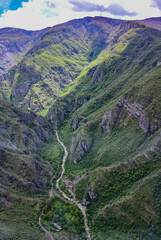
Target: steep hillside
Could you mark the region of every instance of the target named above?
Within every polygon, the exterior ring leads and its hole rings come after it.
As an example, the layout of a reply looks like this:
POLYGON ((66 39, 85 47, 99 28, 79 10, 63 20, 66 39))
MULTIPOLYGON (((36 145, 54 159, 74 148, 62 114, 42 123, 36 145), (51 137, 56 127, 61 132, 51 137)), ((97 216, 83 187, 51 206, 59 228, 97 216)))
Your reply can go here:
POLYGON ((63 201, 61 196, 56 192, 52 190, 54 197, 49 196, 52 185, 59 176, 61 169, 61 159, 63 155, 62 149, 57 142, 52 125, 42 117, 38 116, 34 113, 14 107, 7 103, 0 101, 0 186, 0 239, 5 240, 13 239, 24 240, 32 239, 37 240, 41 239, 44 240, 48 238, 42 230, 39 224, 39 219, 42 211, 45 213, 42 219, 43 225, 52 232, 52 234, 59 239, 81 239, 85 236, 82 216, 79 210, 75 206, 63 201), (61 233, 57 235, 57 229, 60 224, 62 229, 61 233), (55 217, 51 220, 51 212, 53 209, 53 204, 55 217))
MULTIPOLYGON (((112 44, 114 33, 120 30, 121 21, 119 20, 108 19, 99 17, 94 18, 88 18, 70 21, 68 23, 56 26, 50 29, 42 36, 40 41, 36 44, 16 67, 11 69, 12 70, 8 74, 1 77, 1 86, 3 86, 1 91, 3 99, 7 99, 17 106, 23 106, 38 112, 42 111, 50 107, 54 100, 60 93, 64 87, 74 81, 75 78, 79 75, 83 68, 96 58, 102 50, 106 48, 109 44, 112 44)), ((46 112, 42 112, 43 115, 46 112)))
POLYGON ((0 171, 1 177, 0 184, 1 192, 0 227, 2 234, 2 239, 47 239, 38 225, 38 218, 42 212, 42 224, 55 238, 68 240, 72 239, 85 240, 87 236, 84 228, 83 217, 78 207, 78 200, 86 208, 89 230, 92 240, 127 239, 160 240, 161 208, 160 182, 161 178, 161 45, 161 32, 138 21, 124 21, 99 17, 92 18, 88 17, 83 19, 75 20, 54 27, 45 32, 40 39, 30 50, 18 64, 0 77, 1 88, 0 89, 1 99, 13 104, 1 102, 0 107, 0 157, 1 164, 0 171), (57 130, 61 140, 66 147, 69 154, 66 164, 61 166, 63 157, 63 151, 53 129, 57 130), (56 182, 60 177, 60 192, 56 182), (52 188, 48 199, 48 191, 52 184, 52 188), (45 117, 38 117, 36 113, 45 117), (15 106, 24 107, 20 109, 15 106), (65 172, 63 177, 63 167, 65 172), (65 193, 69 197, 64 197, 65 193), (74 200, 70 201, 72 196, 74 200))
POLYGON ((0 29, 0 74, 3 74, 13 66, 17 64, 17 63, 29 48, 36 44, 36 43, 40 38, 43 33, 44 32, 48 30, 46 29, 38 31, 28 31, 20 29, 8 28, 2 28, 4 29, 0 29))
POLYGON ((42 117, 37 117, 35 113, 20 110, 1 101, 0 104, 0 179, 0 239, 47 239, 38 230, 38 216, 39 212, 35 207, 46 199, 48 194, 47 190, 51 186, 50 179, 53 174, 53 170, 51 162, 44 161, 37 153, 40 148, 44 146, 47 141, 52 139, 54 134, 51 125, 45 121, 42 117))
MULTIPOLYGON (((161 157, 161 135, 160 131, 161 123, 160 101, 161 97, 161 74, 160 59, 161 47, 160 42, 161 36, 161 32, 157 30, 141 25, 136 28, 131 25, 131 28, 123 27, 128 30, 122 34, 112 46, 104 50, 103 57, 99 58, 86 68, 82 74, 62 95, 54 104, 47 114, 48 118, 60 132, 63 140, 68 147, 69 153, 69 160, 66 166, 66 179, 62 184, 67 187, 69 183, 77 198, 87 206, 87 211, 90 223, 90 227, 93 239, 107 239, 111 236, 114 239, 125 239, 128 233, 129 239, 135 239, 137 235, 143 239, 150 239, 152 235, 154 239, 159 239, 160 219, 159 209, 160 203, 160 195, 157 187, 157 183, 161 177, 160 173, 161 169, 160 163, 161 157)), ((129 22, 123 24, 127 26, 129 22)))

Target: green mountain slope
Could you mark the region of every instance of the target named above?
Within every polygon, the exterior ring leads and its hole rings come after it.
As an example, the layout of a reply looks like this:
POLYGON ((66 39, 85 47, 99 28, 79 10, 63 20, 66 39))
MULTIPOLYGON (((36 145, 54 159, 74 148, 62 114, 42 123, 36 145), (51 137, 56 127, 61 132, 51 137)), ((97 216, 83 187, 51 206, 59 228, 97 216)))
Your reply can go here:
POLYGON ((48 117, 59 130, 70 152, 69 160, 66 166, 66 176, 71 182, 77 198, 86 205, 91 229, 94 239, 107 239, 111 236, 117 237, 117 232, 123 232, 120 239, 124 239, 127 231, 131 239, 137 235, 145 239, 150 239, 151 234, 154 239, 158 239, 160 222, 159 207, 160 198, 159 192, 156 188, 156 183, 160 178, 160 132, 161 122, 160 101, 161 97, 160 93, 161 86, 160 75, 161 77, 160 56, 161 47, 160 43, 161 33, 158 31, 141 25, 136 28, 131 27, 128 31, 122 34, 114 45, 104 50, 104 57, 99 58, 90 65, 84 72, 54 104, 52 108, 49 110, 48 117))
POLYGON ((49 190, 51 190, 52 180, 55 181, 59 177, 61 169, 61 159, 63 155, 63 151, 57 142, 52 125, 42 117, 26 110, 19 109, 7 103, 0 101, 0 186, 0 239, 6 240, 11 239, 21 239, 25 240, 32 239, 37 240, 41 239, 44 240, 48 238, 42 230, 39 224, 39 218, 43 210, 45 214, 40 222, 57 237, 57 229, 54 224, 58 224, 64 229, 58 236, 59 239, 79 239, 81 237, 85 236, 82 216, 80 212, 75 206, 63 201, 60 195, 56 192, 52 199, 49 195, 49 190), (53 209, 54 204, 54 214, 56 215, 51 222, 51 212, 53 209))
POLYGON ((53 127, 57 130, 69 153, 64 177, 60 184, 61 188, 69 196, 74 195, 87 209, 88 222, 92 240, 123 239, 160 239, 160 226, 161 222, 160 207, 161 199, 160 190, 161 168, 161 48, 161 32, 138 21, 124 21, 98 17, 75 20, 54 27, 45 32, 40 39, 18 64, 0 77, 1 85, 0 93, 2 99, 13 104, 1 102, 0 129, 1 178, 2 206, 0 213, 0 228, 3 234, 3 238, 32 239, 47 239, 38 226, 38 217, 42 209, 44 214, 42 218, 43 224, 57 239, 86 239, 82 216, 79 210, 56 193, 48 199, 47 192, 51 186, 50 178, 54 175, 53 182, 54 190, 57 191, 55 184, 61 172, 61 166, 63 151, 55 137, 53 127), (60 232, 56 232, 55 221, 63 228, 60 232), (24 109, 26 108, 44 116, 46 119, 24 109), (22 231, 15 230, 20 221, 22 231), (18 208, 17 199, 21 199, 21 203, 18 208), (19 212, 14 221, 15 210, 19 212), (24 107, 19 109, 13 105, 24 107))
POLYGON ((120 20, 116 20, 100 18, 88 18, 71 21, 65 24, 59 25, 50 29, 42 36, 40 41, 32 48, 21 62, 6 75, 0 78, 4 87, 1 91, 4 99, 10 100, 14 105, 23 106, 38 112, 50 107, 54 100, 60 93, 65 86, 73 81, 79 75, 83 68, 96 58, 99 54, 108 44, 115 32, 119 30, 120 20))

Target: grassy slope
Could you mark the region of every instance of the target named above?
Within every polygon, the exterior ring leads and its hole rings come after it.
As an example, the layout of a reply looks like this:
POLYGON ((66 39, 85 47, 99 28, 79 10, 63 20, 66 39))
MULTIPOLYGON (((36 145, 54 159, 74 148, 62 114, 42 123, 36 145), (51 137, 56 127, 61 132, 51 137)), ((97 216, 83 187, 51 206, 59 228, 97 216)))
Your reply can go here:
MULTIPOLYGON (((76 194, 79 199, 83 199, 90 190, 96 192, 97 198, 87 207, 90 220, 92 218, 91 225, 94 239, 107 239, 110 235, 115 236, 111 240, 117 238, 117 231, 130 232, 131 239, 137 235, 145 239, 149 239, 152 233, 154 238, 158 239, 157 235, 153 232, 153 226, 157 229, 159 229, 160 216, 158 210, 160 198, 158 191, 154 197, 150 193, 155 191, 155 182, 160 176, 160 153, 150 152, 149 149, 160 137, 159 132, 153 132, 145 133, 139 126, 138 120, 133 116, 129 116, 127 111, 123 110, 115 124, 111 128, 111 133, 109 134, 103 131, 101 127, 102 116, 109 110, 114 111, 117 102, 124 97, 130 103, 138 103, 142 105, 145 115, 150 119, 152 123, 161 119, 160 104, 160 79, 161 69, 157 64, 160 60, 160 53, 161 47, 160 42, 161 32, 147 27, 142 28, 131 29, 120 37, 114 46, 110 49, 104 50, 104 57, 99 58, 91 64, 91 67, 95 67, 88 72, 89 67, 69 88, 67 91, 62 94, 62 98, 54 104, 53 109, 59 108, 58 114, 54 120, 61 120, 61 109, 66 110, 65 119, 59 129, 62 138, 70 151, 70 145, 74 130, 71 129, 72 122, 72 118, 75 118, 78 124, 77 133, 80 139, 83 134, 89 137, 94 141, 92 147, 77 164, 68 161, 66 167, 66 175, 72 179, 76 176, 92 169, 96 169, 90 178, 85 179, 78 183, 76 190, 76 194), (122 172, 120 162, 125 162, 128 160, 136 158, 137 155, 140 160, 136 165, 130 164, 127 170, 122 172), (116 176, 112 171, 110 181, 109 178, 110 171, 105 167, 113 165, 115 170, 117 164, 121 170, 116 169, 116 176), (107 213, 105 206, 114 202, 117 206, 116 210, 112 205, 109 205, 107 213), (140 200, 141 188, 146 190, 140 200), (132 212, 129 220, 128 211, 132 212), (126 204, 122 210, 122 202, 126 204), (84 102, 79 105, 78 100, 84 102), (148 157, 143 156, 146 151, 148 157), (138 187, 140 182, 142 183, 140 188, 138 187), (140 206, 144 206, 142 212, 140 206), (142 205, 136 204, 141 201, 142 205), (150 179, 144 181, 146 177, 150 179), (152 216, 148 213, 152 211, 152 216)), ((124 239, 124 232, 119 239, 124 239)), ((160 143, 155 149, 160 149, 160 143)), ((52 109, 48 116, 52 115, 52 109)))
MULTIPOLYGON (((159 102, 160 96, 160 73, 161 69, 157 64, 160 60, 160 32, 131 22, 124 22, 116 31, 112 32, 110 37, 99 44, 103 36, 108 33, 109 27, 105 19, 105 24, 99 23, 95 20, 87 29, 92 32, 98 29, 104 33, 97 36, 93 35, 94 39, 89 39, 90 35, 75 30, 70 21, 68 32, 64 32, 63 24, 60 29, 54 28, 45 35, 40 43, 35 46, 17 68, 13 69, 14 83, 12 90, 13 102, 26 101, 25 106, 29 106, 26 100, 34 98, 30 107, 36 110, 35 105, 41 110, 41 105, 46 97, 52 97, 49 106, 60 87, 59 83, 68 75, 63 71, 69 70, 73 79, 83 69, 81 75, 73 83, 62 90, 60 99, 54 103, 54 108, 59 110, 54 122, 61 119, 62 111, 65 115, 65 120, 60 125, 59 132, 63 141, 70 152, 71 140, 75 131, 80 139, 92 139, 92 147, 77 164, 68 161, 66 167, 66 175, 72 179, 92 169, 94 172, 88 177, 79 182, 76 188, 76 197, 81 200, 85 198, 93 203, 87 206, 90 228, 94 239, 136 239, 137 237, 159 239, 154 232, 160 228, 160 197, 158 185, 160 177, 160 159, 158 149, 160 149, 160 132, 144 132, 139 127, 138 120, 133 116, 129 116, 126 110, 122 109, 118 119, 111 127, 111 133, 104 132, 101 126, 102 117, 108 110, 115 112, 116 105, 120 98, 126 98, 130 104, 136 102, 142 104, 145 113, 153 123, 161 119, 159 102), (14 93, 17 86, 24 88, 23 84, 31 78, 34 84, 25 97, 18 95, 16 100, 14 93), (52 78, 57 72, 64 74, 58 78, 58 85, 45 75, 51 71, 52 78), (97 195, 96 199, 88 199, 88 191, 92 191, 97 195), (71 129, 72 118, 78 123, 77 130, 71 129), (46 76, 45 85, 41 82, 42 76, 46 76), (106 47, 103 43, 109 44, 108 40, 112 40, 112 44, 106 47), (83 56, 83 64, 77 57, 83 56), (149 149, 156 143, 153 152, 149 149), (79 47, 75 46, 75 42, 79 42, 79 47), (91 61, 91 65, 82 68, 91 61), (76 51, 80 51, 80 55, 77 56, 76 51), (66 35, 65 41, 61 36, 66 35), (62 71, 61 65, 66 69, 62 71), (74 46, 71 44, 74 38, 74 46), (74 75, 75 70, 79 71, 74 75), (67 54, 67 59, 63 57, 67 54), (125 161, 125 165, 120 164, 125 161)), ((22 230, 26 231, 24 238, 29 236, 30 226, 38 230, 37 221, 41 207, 44 206, 45 214, 43 221, 49 230, 55 232, 52 222, 56 220, 63 228, 63 234, 70 239, 79 232, 83 240, 84 232, 82 228, 80 214, 74 207, 66 205, 58 198, 49 199, 44 205, 37 204, 32 198, 38 198, 44 203, 47 193, 34 196, 20 191, 18 187, 12 189, 14 195, 21 197, 22 204, 17 208, 17 199, 11 207, 19 212, 13 225, 14 210, 1 210, 1 216, 2 221, 1 228, 4 234, 10 236, 13 228, 13 236, 22 239, 22 232, 20 234, 15 228, 22 219, 22 230), (21 208, 25 201, 26 209, 21 208), (73 220, 70 228, 69 219, 73 220), (26 212, 33 212, 28 216, 26 212), (80 230, 76 227, 80 223, 80 230), (32 200, 26 200, 29 196, 32 200), (24 212, 23 219, 20 216, 24 212)), ((56 178, 59 174, 62 151, 54 136, 38 153, 45 161, 52 163, 56 178)), ((33 239, 41 238, 37 233, 31 230, 33 239)), ((6 153, 10 156, 16 153, 6 153)), ((9 191, 11 186, 6 186, 9 191)), ((86 19, 89 25, 90 19, 86 19)), ((81 26, 82 32, 85 27, 81 26)), ((8 94, 9 100, 12 95, 8 94)))
POLYGON ((4 82, 4 95, 7 82, 6 84, 7 79, 10 79, 9 88, 10 89, 6 97, 14 104, 24 106, 35 111, 41 112, 42 115, 46 115, 44 109, 48 109, 64 87, 70 83, 79 75, 83 68, 96 58, 99 54, 107 45, 109 41, 113 36, 115 31, 117 31, 121 21, 101 18, 86 18, 84 19, 69 21, 68 23, 56 26, 50 29, 42 36, 40 41, 32 48, 18 65, 9 72, 10 77, 7 76, 2 82, 4 82))

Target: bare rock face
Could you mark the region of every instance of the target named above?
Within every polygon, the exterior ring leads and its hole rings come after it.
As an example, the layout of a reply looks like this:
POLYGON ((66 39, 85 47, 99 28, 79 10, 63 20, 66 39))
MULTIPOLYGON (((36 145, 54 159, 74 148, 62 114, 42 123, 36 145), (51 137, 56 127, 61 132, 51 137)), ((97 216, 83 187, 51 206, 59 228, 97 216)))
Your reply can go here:
POLYGON ((60 104, 58 100, 56 104, 56 105, 50 108, 50 109, 47 115, 47 119, 51 121, 52 122, 55 129, 56 129, 60 126, 61 122, 63 122, 67 114, 67 112, 70 106, 70 104, 64 104, 66 105, 61 104, 61 101, 60 104))
POLYGON ((76 163, 81 160, 81 159, 90 148, 91 148, 92 144, 92 140, 89 136, 85 135, 80 136, 77 132, 73 135, 72 142, 71 146, 69 159, 73 161, 75 163, 76 163))
POLYGON ((89 204, 94 203, 95 200, 98 196, 99 195, 92 190, 88 190, 87 193, 86 193, 82 203, 84 206, 91 205, 89 204))
POLYGON ((105 131, 109 133, 111 132, 110 127, 111 126, 113 122, 112 118, 112 114, 111 111, 108 111, 103 117, 101 124, 102 127, 104 131, 105 131))
POLYGON ((34 152, 38 149, 36 148, 43 146, 44 142, 48 140, 51 134, 53 134, 53 130, 51 126, 45 121, 43 117, 39 116, 32 112, 28 113, 23 113, 21 114, 18 110, 17 113, 19 116, 19 122, 20 122, 26 125, 26 128, 24 125, 23 130, 23 138, 22 140, 24 145, 26 149, 32 152, 34 152), (32 132, 28 127, 32 126, 32 132), (33 144, 28 144, 29 142, 33 144))
POLYGON ((112 111, 108 111, 104 116, 101 123, 103 130, 109 133, 111 132, 111 126, 113 126, 116 122, 121 113, 122 109, 126 111, 127 112, 129 116, 133 116, 137 119, 139 120, 139 127, 146 133, 150 131, 155 131, 160 128, 161 124, 161 121, 155 121, 155 125, 151 123, 151 122, 150 118, 146 116, 142 105, 137 103, 130 103, 125 99, 121 99, 117 104, 112 111))
POLYGON ((155 125, 152 124, 150 118, 149 118, 146 116, 142 105, 137 103, 133 103, 129 104, 127 100, 123 100, 122 103, 124 109, 130 114, 139 120, 139 126, 145 133, 151 131, 156 131, 161 125, 161 121, 155 121, 155 125))
POLYGON ((87 97, 85 98, 75 99, 73 112, 74 112, 72 116, 72 118, 70 126, 72 128, 75 130, 79 128, 80 126, 84 125, 84 120, 86 119, 85 117, 81 115, 77 115, 75 112, 75 111, 87 102, 89 101, 89 98, 87 97))
POLYGON ((104 131, 108 132, 109 134, 111 131, 110 127, 115 124, 120 114, 122 108, 119 104, 112 110, 114 111, 108 111, 104 116, 102 120, 101 125, 104 131))
MULTIPOLYGON (((23 142, 26 149, 31 152, 36 152, 37 148, 43 146, 44 142, 48 140, 51 134, 53 134, 53 130, 51 126, 42 118, 44 117, 39 117, 35 116, 35 119, 32 119, 32 121, 35 120, 35 127, 32 128, 33 131, 31 132, 29 128, 27 128, 27 127, 23 129, 23 142), (27 143, 31 142, 30 143, 30 144, 27 143)), ((29 124, 28 121, 27 124, 29 124)))
POLYGON ((72 119, 70 126, 75 130, 79 128, 80 126, 84 125, 84 120, 87 119, 83 116, 73 114, 72 119))
POLYGON ((0 108, 2 113, 3 111, 4 119, 2 118, 0 122, 0 147, 6 149, 23 153, 33 153, 37 151, 39 147, 43 146, 45 141, 49 140, 49 137, 53 135, 54 133, 52 125, 48 122, 42 117, 41 116, 37 116, 35 113, 22 110, 19 109, 8 104, 9 103, 0 102, 0 108))

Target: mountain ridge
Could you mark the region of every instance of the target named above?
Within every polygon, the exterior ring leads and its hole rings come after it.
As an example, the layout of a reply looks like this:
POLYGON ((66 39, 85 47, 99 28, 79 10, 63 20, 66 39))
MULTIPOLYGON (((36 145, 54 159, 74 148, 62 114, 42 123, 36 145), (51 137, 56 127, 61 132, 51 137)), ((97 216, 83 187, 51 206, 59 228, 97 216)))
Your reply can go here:
POLYGON ((158 17, 154 18, 149 18, 142 20, 140 20, 151 27, 153 27, 159 30, 161 30, 161 17, 158 17))
MULTIPOLYGON (((160 239, 160 228, 161 218, 160 214, 161 144, 161 64, 161 46, 160 42, 161 32, 140 21, 125 21, 99 17, 94 18, 88 17, 84 19, 74 20, 55 26, 44 32, 34 46, 29 49, 20 62, 6 73, 0 76, 1 87, 0 92, 0 154, 1 158, 0 177, 0 189, 2 206, 0 210, 0 227, 3 239, 15 238, 20 239, 48 239, 38 228, 38 219, 41 214, 41 224, 57 239, 74 239, 83 240, 87 238, 83 224, 83 220, 79 209, 65 201, 57 192, 56 182, 60 178, 63 152, 55 136, 55 130, 58 131, 60 140, 66 147, 70 157, 66 160, 64 177, 60 182, 60 188, 69 198, 73 197, 86 207, 86 211, 91 238, 96 240, 119 239, 160 239), (49 198, 48 193, 52 183, 54 195, 49 198), (59 233, 55 227, 55 223, 62 227, 59 233), (21 199, 19 206, 17 200, 21 199)), ((153 24, 159 20, 152 19, 153 24)))
MULTIPOLYGON (((90 62, 96 59, 99 54, 109 45, 115 43, 112 41, 117 41, 117 36, 115 40, 113 35, 120 35, 127 31, 131 28, 144 27, 142 24, 136 21, 123 21, 98 17, 94 18, 89 18, 74 20, 51 28, 43 34, 40 41, 32 48, 29 51, 16 67, 11 69, 10 74, 7 78, 12 79, 7 82, 1 78, 5 86, 8 85, 9 87, 8 91, 11 92, 9 98, 10 100, 12 95, 12 103, 18 105, 21 100, 20 106, 28 107, 33 110, 39 111, 40 108, 43 112, 44 108, 48 108, 51 104, 53 100, 53 94, 56 98, 64 87, 75 79, 81 72, 85 66, 89 65, 90 62), (20 79, 19 75, 24 75, 23 79, 27 78, 36 80, 28 80, 28 86, 21 85, 23 89, 20 93, 13 89, 16 87, 17 78, 20 79), (48 93, 45 93, 42 86, 45 80, 46 90, 48 87, 48 93), (43 92, 42 101, 39 97, 40 90, 42 94, 43 92), (37 75, 37 80, 33 77, 37 75), (10 82, 14 82, 12 87, 10 82), (47 39, 49 35, 51 39, 47 39), (52 85, 50 80, 50 79, 52 79, 52 85), (67 31, 66 24, 68 28, 67 31)), ((18 89, 20 89, 20 84, 21 80, 17 80, 19 85, 18 89)), ((5 100, 9 96, 4 96, 5 100)))

